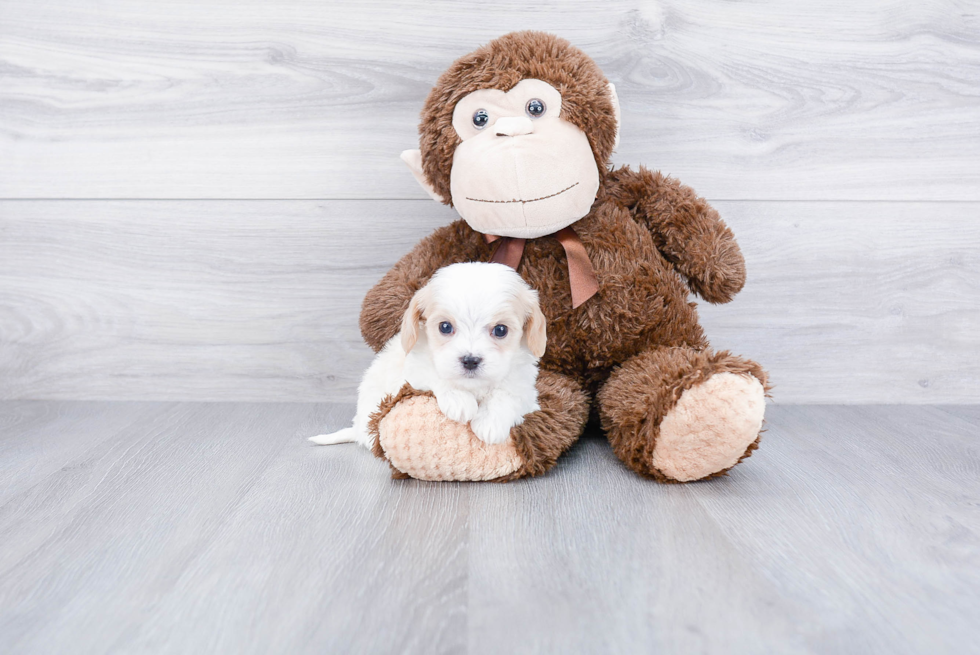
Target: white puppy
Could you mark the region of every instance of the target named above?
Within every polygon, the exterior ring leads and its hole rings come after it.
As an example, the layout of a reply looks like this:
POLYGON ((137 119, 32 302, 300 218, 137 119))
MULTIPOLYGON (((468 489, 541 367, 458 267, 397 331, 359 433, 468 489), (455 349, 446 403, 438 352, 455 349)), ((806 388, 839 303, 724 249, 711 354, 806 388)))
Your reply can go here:
POLYGON ((397 393, 406 381, 414 388, 433 392, 445 417, 469 425, 477 437, 490 445, 507 442, 512 427, 521 424, 525 415, 539 409, 536 386, 537 362, 546 348, 546 322, 538 303, 538 296, 513 269, 501 264, 479 263, 459 263, 442 268, 414 295, 404 316, 400 333, 391 339, 378 354, 361 381, 353 426, 334 433, 309 438, 320 445, 354 442, 372 448, 367 420, 387 395, 397 393))

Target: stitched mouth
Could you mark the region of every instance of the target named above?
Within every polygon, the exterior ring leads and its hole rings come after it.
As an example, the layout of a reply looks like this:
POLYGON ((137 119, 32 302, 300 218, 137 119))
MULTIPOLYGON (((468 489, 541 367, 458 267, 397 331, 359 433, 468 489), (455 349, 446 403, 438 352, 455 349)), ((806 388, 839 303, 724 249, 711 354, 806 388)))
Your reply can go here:
POLYGON ((557 196, 565 192, 578 185, 580 182, 576 182, 562 190, 549 195, 527 200, 516 199, 512 200, 493 200, 479 199, 467 197, 466 199, 470 201, 498 204, 503 204, 518 203, 525 204, 539 201, 557 196))

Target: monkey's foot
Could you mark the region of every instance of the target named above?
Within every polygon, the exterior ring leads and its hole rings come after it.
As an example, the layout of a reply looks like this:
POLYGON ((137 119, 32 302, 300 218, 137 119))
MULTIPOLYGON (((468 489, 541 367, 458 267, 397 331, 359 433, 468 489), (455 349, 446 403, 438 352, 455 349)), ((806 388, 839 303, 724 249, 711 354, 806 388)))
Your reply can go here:
POLYGON ((479 481, 497 479, 514 473, 524 463, 511 438, 502 444, 488 444, 477 438, 468 425, 450 420, 441 413, 435 398, 430 392, 420 392, 407 387, 389 402, 384 403, 371 423, 376 433, 375 454, 388 460, 393 470, 393 477, 408 477, 432 481, 479 481))
POLYGON ((541 369, 536 384, 540 409, 525 415, 522 423, 512 428, 508 441, 498 444, 488 444, 478 438, 468 426, 450 420, 442 414, 432 393, 419 391, 406 384, 394 397, 387 398, 371 418, 368 429, 374 441, 373 453, 390 462, 395 478, 412 477, 425 480, 447 480, 470 481, 483 480, 506 481, 544 474, 556 464, 557 460, 578 438, 584 428, 589 413, 589 399, 575 381, 563 375, 541 369))
POLYGON ((729 373, 718 373, 696 386, 684 391, 674 407, 668 411, 660 425, 659 435, 652 453, 652 466, 670 479, 683 482, 701 479, 731 468, 746 454, 758 438, 764 417, 765 393, 763 385, 752 375, 729 373))
POLYGON ((656 347, 632 357, 613 373, 597 395, 603 426, 616 455, 635 472, 666 482, 686 482, 719 476, 756 450, 763 422, 768 376, 757 363, 725 352, 715 352, 684 347, 656 347))

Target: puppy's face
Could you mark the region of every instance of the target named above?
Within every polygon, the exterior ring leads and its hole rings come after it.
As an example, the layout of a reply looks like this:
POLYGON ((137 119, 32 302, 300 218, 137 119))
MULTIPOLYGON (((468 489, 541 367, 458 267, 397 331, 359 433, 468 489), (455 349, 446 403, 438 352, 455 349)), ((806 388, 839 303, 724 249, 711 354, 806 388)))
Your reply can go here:
POLYGON ((424 322, 424 333, 436 373, 443 379, 463 388, 473 389, 490 386, 502 381, 512 369, 516 357, 529 353, 535 358, 542 356, 546 347, 545 319, 540 310, 536 293, 515 272, 501 264, 456 264, 440 270, 425 287, 416 294, 405 317, 402 332, 403 346, 408 353, 418 337, 419 321, 424 322))
POLYGON ((523 319, 509 303, 494 303, 492 300, 482 307, 455 303, 449 297, 433 302, 432 310, 425 316, 425 331, 436 371, 441 378, 454 381, 462 387, 500 382, 511 369, 514 355, 520 350, 523 333, 523 319))

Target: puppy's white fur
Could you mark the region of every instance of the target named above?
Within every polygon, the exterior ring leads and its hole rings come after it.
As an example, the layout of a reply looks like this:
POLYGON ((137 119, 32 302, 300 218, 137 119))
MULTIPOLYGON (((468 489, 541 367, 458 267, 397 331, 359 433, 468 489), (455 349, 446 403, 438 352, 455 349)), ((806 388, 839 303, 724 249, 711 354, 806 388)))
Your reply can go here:
POLYGON ((525 415, 538 409, 536 384, 538 359, 544 354, 546 343, 545 318, 540 310, 537 294, 510 268, 501 264, 461 263, 442 268, 413 297, 403 319, 401 332, 390 340, 372 362, 360 384, 353 426, 328 435, 313 436, 310 440, 321 445, 356 442, 370 449, 372 445, 367 426, 369 417, 387 395, 397 393, 406 381, 418 390, 432 390, 445 417, 469 425, 478 438, 491 445, 508 441, 511 428, 522 423, 525 415))

